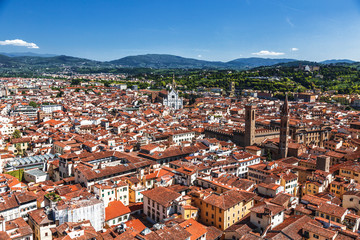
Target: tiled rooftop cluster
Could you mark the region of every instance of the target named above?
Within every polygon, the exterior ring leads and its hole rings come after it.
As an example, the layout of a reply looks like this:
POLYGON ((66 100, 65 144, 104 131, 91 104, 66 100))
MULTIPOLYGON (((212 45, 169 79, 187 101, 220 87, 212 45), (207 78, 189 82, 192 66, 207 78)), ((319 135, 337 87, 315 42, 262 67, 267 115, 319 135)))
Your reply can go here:
MULTIPOLYGON (((249 96, 235 98, 217 96, 210 94, 200 97, 192 105, 184 98, 179 110, 163 104, 169 92, 165 90, 159 91, 130 89, 124 84, 115 84, 107 88, 101 83, 102 79, 110 80, 110 75, 76 76, 89 80, 86 85, 70 86, 70 80, 5 78, 1 79, 0 100, 0 226, 0 239, 55 239, 59 240, 116 239, 292 239, 359 239, 360 211, 360 112, 347 109, 343 106, 317 101, 318 95, 311 93, 303 94, 304 101, 285 101, 249 96)), ((111 76, 117 81, 124 76, 111 76)))

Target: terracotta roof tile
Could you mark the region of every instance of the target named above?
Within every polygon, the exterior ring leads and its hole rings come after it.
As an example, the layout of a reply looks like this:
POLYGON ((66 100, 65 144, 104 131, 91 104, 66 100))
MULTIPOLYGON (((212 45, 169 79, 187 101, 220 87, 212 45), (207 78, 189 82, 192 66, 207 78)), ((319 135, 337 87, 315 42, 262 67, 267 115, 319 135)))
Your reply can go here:
POLYGON ((108 221, 115 218, 119 217, 126 214, 130 213, 130 209, 124 205, 121 201, 113 201, 108 204, 108 207, 105 208, 105 220, 108 221))

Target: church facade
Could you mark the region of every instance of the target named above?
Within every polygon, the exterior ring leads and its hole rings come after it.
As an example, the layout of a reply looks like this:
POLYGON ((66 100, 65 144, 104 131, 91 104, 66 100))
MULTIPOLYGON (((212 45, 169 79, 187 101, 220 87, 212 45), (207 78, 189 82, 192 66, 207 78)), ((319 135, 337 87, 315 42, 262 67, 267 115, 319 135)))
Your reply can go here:
POLYGON ((164 106, 167 106, 171 108, 176 110, 184 108, 183 107, 183 99, 180 97, 179 96, 178 92, 173 89, 168 93, 167 97, 164 98, 163 103, 164 106))

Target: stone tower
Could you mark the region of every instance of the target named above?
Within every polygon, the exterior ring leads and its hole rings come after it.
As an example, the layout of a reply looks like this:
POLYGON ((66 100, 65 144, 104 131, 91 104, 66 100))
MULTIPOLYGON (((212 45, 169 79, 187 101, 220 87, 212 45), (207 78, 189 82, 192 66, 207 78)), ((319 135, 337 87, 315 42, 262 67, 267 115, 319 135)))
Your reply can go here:
POLYGON ((289 110, 288 99, 287 94, 283 105, 282 106, 280 116, 281 120, 280 127, 280 132, 279 151, 279 157, 282 158, 286 158, 288 153, 288 146, 289 126, 289 110))
POLYGON ((321 170, 327 172, 329 172, 330 166, 330 157, 325 155, 320 155, 322 156, 318 156, 316 162, 316 169, 321 170))
POLYGON ((250 146, 254 144, 255 140, 255 118, 256 106, 252 104, 249 104, 245 106, 245 135, 244 140, 245 146, 250 146))

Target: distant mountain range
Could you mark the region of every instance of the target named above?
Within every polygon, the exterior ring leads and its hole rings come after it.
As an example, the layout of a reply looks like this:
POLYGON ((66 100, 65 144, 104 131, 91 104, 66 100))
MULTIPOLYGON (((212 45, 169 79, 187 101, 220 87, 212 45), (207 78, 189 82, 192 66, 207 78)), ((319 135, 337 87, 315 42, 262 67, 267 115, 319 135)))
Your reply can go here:
MULTIPOLYGON (((238 70, 247 69, 264 66, 281 65, 286 65, 288 64, 295 65, 301 62, 306 63, 306 62, 293 59, 250 58, 240 58, 228 62, 214 61, 207 61, 165 54, 150 54, 133 56, 129 56, 111 61, 104 61, 104 62, 69 56, 49 54, 39 54, 28 52, 23 53, 0 53, 0 68, 9 68, 13 69, 18 68, 34 69, 65 68, 70 68, 74 67, 81 68, 87 67, 106 68, 118 68, 122 67, 127 68, 143 68, 166 69, 218 69, 233 69, 238 70)), ((333 60, 324 61, 316 64, 336 64, 341 63, 350 64, 355 63, 354 61, 345 59, 339 60, 333 60)))
POLYGON ((110 61, 109 63, 122 67, 136 67, 155 68, 159 69, 166 68, 227 68, 226 63, 222 62, 217 62, 207 61, 181 57, 172 55, 164 54, 145 54, 147 55, 129 56, 116 60, 110 61))
POLYGON ((57 56, 59 55, 53 54, 39 54, 31 52, 18 52, 8 53, 0 52, 1 55, 4 55, 10 57, 19 57, 23 56, 40 57, 52 57, 57 56))
POLYGON ((330 64, 345 63, 350 63, 348 64, 356 63, 355 61, 347 59, 333 59, 329 60, 326 60, 319 63, 326 64, 330 64))

